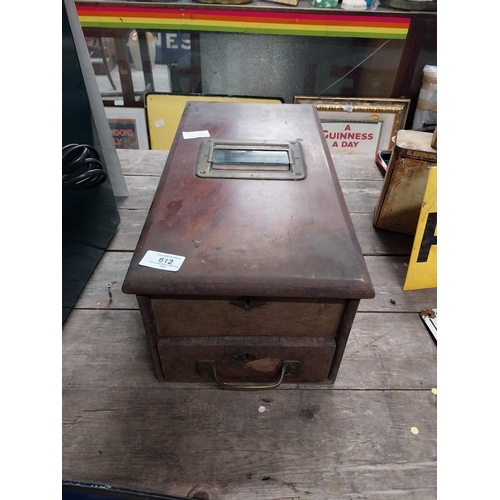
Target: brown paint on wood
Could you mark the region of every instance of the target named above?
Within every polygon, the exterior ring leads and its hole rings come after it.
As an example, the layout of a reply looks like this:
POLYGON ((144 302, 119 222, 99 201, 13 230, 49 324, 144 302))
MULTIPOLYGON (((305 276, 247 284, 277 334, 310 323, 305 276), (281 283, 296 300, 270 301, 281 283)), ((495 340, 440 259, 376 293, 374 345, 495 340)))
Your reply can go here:
POLYGON ((245 363, 245 368, 263 372, 272 372, 276 370, 281 361, 280 358, 264 358, 245 363))
MULTIPOLYGON (((351 217, 362 251, 364 255, 410 255, 413 242, 413 237, 399 233, 395 233, 380 229, 374 230, 373 225, 373 212, 367 212, 365 213, 351 213, 351 217)), ((141 209, 120 209, 120 215, 121 223, 113 239, 108 246, 108 250, 119 251, 134 252, 147 215, 147 210, 141 209)))
POLYGON ((166 298, 162 299, 152 298, 152 309, 155 316, 159 336, 219 336, 223 335, 250 336, 333 336, 343 311, 344 301, 340 300, 335 301, 317 300, 302 301, 296 299, 280 300, 254 299, 263 303, 247 311, 231 303, 236 298, 215 299, 194 297, 189 299, 166 298))
POLYGON ((348 300, 346 303, 340 323, 338 326, 335 337, 336 339, 336 349, 332 364, 327 378, 334 384, 340 365, 349 336, 350 332, 359 304, 359 300, 348 300))
POLYGON ((335 349, 335 340, 331 338, 317 338, 301 337, 297 338, 275 337, 212 337, 206 338, 184 337, 166 337, 158 339, 158 350, 166 381, 200 382, 214 382, 213 374, 200 374, 197 368, 197 360, 215 360, 218 374, 223 382, 249 382, 270 383, 278 381, 283 360, 299 361, 301 364, 299 373, 286 375, 285 382, 319 382, 327 380, 335 349), (254 358, 266 359, 265 364, 269 366, 273 364, 273 370, 257 370, 241 357, 245 354, 249 354, 254 358), (279 360, 278 364, 271 360, 279 360))
POLYGON ((152 312, 151 302, 148 297, 141 296, 137 296, 137 300, 140 310, 144 326, 150 352, 156 377, 160 381, 164 380, 161 366, 161 362, 157 347, 158 337, 157 327, 154 316, 152 312))
POLYGON ((170 294, 187 295, 243 295, 281 297, 369 298, 373 296, 373 291, 327 145, 321 132, 321 125, 314 106, 285 104, 271 107, 264 104, 223 102, 189 102, 186 106, 138 244, 122 287, 125 293, 148 295, 170 294), (182 130, 209 130, 211 137, 221 140, 263 141, 273 137, 275 141, 294 141, 300 145, 307 173, 304 179, 287 181, 259 179, 205 179, 196 176, 197 156, 202 139, 184 140, 182 130), (185 260, 179 272, 169 273, 160 279, 156 270, 138 264, 147 250, 162 251, 184 256, 185 260))

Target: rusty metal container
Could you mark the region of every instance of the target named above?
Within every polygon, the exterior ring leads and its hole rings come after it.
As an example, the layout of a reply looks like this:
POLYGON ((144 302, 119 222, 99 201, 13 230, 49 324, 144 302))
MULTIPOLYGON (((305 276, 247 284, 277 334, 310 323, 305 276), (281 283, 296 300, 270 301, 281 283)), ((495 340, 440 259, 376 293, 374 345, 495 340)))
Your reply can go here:
POLYGON ((388 230, 409 235, 415 235, 428 176, 429 168, 437 165, 437 134, 408 130, 401 130, 397 133, 395 146, 390 159, 377 205, 374 212, 373 224, 375 228, 388 230))
POLYGON ((273 388, 284 382, 317 382, 335 379, 360 299, 374 297, 374 290, 353 227, 314 106, 286 104, 271 106, 251 103, 189 102, 184 112, 146 221, 122 288, 123 292, 137 295, 157 378, 161 380, 186 382, 215 381, 221 388, 243 390, 273 388))

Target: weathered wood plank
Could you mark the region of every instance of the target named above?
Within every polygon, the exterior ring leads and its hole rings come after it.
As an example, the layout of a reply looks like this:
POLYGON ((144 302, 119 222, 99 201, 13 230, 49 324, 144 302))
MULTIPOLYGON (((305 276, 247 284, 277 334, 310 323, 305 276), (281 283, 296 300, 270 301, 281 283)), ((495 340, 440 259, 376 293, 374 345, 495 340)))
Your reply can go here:
POLYGON ((375 207, 379 198, 383 182, 383 180, 360 181, 352 180, 340 180, 340 183, 348 209, 350 213, 369 213, 373 215, 375 207))
POLYGON ((119 209, 119 211, 121 222, 112 240, 109 244, 107 250, 118 251, 134 251, 137 245, 139 237, 148 213, 148 210, 144 209, 119 209))
MULTIPOLYGON (((399 314, 357 313, 337 379, 335 384, 283 384, 283 390, 295 390, 299 388, 310 390, 327 389, 430 389, 436 386, 436 348, 418 314, 399 314)), ((63 385, 94 387, 155 387, 166 385, 156 380, 139 311, 133 310, 122 311, 72 310, 63 328, 63 385)), ((170 383, 168 387, 177 388, 207 387, 207 384, 184 384, 170 383)))
POLYGON ((371 279, 377 295, 372 299, 361 299, 358 311, 370 312, 417 312, 437 306, 437 288, 432 289, 412 290, 404 291, 403 287, 408 267, 409 257, 389 256, 367 256, 365 259, 371 279))
POLYGON ((374 157, 366 155, 332 155, 332 157, 339 180, 383 180, 384 177, 376 165, 374 157))
POLYGON ((152 201, 157 188, 158 184, 160 178, 155 176, 126 176, 125 179, 129 192, 129 196, 116 198, 118 209, 144 209, 149 210, 152 201))
POLYGON ((62 356, 63 387, 74 387, 79 386, 99 388, 106 387, 158 387, 159 383, 155 376, 143 325, 139 311, 103 311, 87 310, 83 311, 73 309, 63 327, 62 356))
POLYGON ((401 255, 410 256, 414 238, 410 236, 393 232, 373 228, 373 214, 369 213, 352 213, 351 217, 362 251, 365 256, 370 255, 401 255))
POLYGON ((358 498, 407 500, 436 498, 436 396, 429 391, 284 391, 247 393, 204 389, 182 390, 160 388, 114 388, 94 389, 66 387, 63 391, 63 479, 95 482, 162 493, 188 496, 195 490, 205 492, 210 500, 271 499, 296 497, 323 500, 358 498), (419 428, 417 436, 410 431, 412 427, 419 428))
POLYGON ((107 309, 138 309, 137 301, 134 295, 129 295, 122 293, 121 289, 133 252, 105 252, 95 269, 75 304, 74 308, 107 309), (109 298, 107 286, 108 282, 112 284, 112 299, 109 298))
POLYGON ((335 389, 431 389, 437 385, 437 349, 424 324, 417 313, 397 313, 391 314, 369 313, 358 313, 355 319, 335 384, 335 389))
POLYGON ((167 159, 168 157, 168 151, 158 150, 130 150, 118 149, 117 151, 122 170, 125 176, 136 175, 157 176, 161 175, 167 159))

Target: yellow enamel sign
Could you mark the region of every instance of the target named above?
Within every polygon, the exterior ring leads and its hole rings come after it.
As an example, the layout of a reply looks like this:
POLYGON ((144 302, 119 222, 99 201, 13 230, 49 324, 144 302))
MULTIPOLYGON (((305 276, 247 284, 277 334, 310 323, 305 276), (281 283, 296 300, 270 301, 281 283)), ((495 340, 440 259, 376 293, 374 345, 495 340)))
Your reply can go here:
POLYGON ((149 93, 146 97, 146 115, 150 141, 151 150, 170 150, 174 138, 186 104, 187 102, 192 101, 229 102, 248 102, 278 104, 282 104, 281 99, 273 98, 214 96, 186 95, 155 93, 149 93))
POLYGON ((411 290, 437 287, 437 165, 430 168, 421 208, 415 236, 412 249, 408 270, 403 288, 403 290, 411 290))

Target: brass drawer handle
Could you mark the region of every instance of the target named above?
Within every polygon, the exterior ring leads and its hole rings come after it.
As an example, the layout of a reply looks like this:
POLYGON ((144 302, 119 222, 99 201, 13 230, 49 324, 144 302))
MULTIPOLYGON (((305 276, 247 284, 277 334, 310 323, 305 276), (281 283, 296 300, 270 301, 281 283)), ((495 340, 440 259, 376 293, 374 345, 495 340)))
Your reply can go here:
POLYGON ((212 373, 216 382, 220 388, 227 390, 248 391, 258 390, 275 389, 282 383, 285 375, 288 374, 297 374, 300 370, 300 362, 287 360, 283 361, 280 378, 276 383, 256 385, 221 382, 218 378, 216 368, 216 364, 215 360, 197 360, 197 369, 198 373, 203 374, 212 373))

